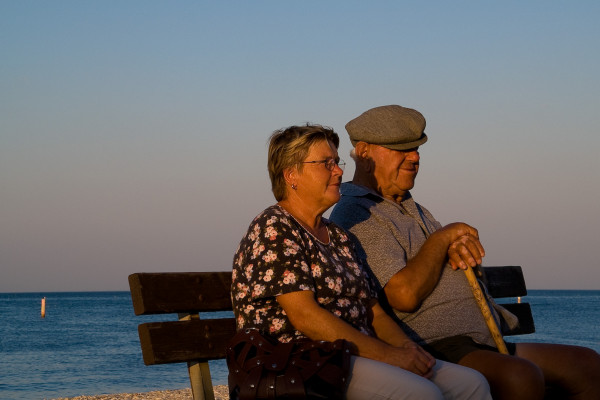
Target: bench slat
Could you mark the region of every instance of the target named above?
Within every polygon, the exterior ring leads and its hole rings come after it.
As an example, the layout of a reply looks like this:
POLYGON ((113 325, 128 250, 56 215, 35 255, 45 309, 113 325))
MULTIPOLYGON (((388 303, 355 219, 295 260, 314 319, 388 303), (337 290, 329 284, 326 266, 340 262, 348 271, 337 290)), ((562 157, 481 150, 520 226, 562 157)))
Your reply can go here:
POLYGON ((232 279, 231 271, 223 272, 156 273, 136 273, 129 276, 129 282, 135 315, 142 315, 172 313, 184 313, 204 311, 224 311, 232 309, 230 293, 232 279))
POLYGON ((150 365, 191 361, 204 361, 225 358, 227 343, 235 333, 235 322, 234 318, 176 321, 145 323, 138 325, 138 331, 145 365, 150 365))
POLYGON ((507 336, 535 333, 535 327, 532 315, 531 308, 529 303, 513 303, 511 304, 501 304, 501 306, 505 308, 509 311, 517 316, 519 320, 519 326, 514 330, 508 333, 502 333, 507 336))
POLYGON ((518 297, 527 295, 527 291, 523 275, 522 268, 519 266, 501 266, 497 267, 482 267, 485 274, 482 280, 483 280, 487 287, 490 295, 495 298, 518 297))

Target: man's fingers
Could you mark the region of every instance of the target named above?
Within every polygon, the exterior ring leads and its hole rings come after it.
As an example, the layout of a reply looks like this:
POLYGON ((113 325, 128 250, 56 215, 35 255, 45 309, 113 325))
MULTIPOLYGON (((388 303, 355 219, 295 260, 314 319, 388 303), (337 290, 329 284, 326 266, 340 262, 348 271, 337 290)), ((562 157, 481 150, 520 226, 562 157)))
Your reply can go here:
POLYGON ((478 231, 477 229, 467 224, 460 222, 455 222, 457 223, 452 223, 445 226, 441 229, 449 233, 450 235, 450 241, 456 240, 463 236, 472 236, 477 239, 479 238, 478 231))
POLYGON ((469 235, 463 235, 449 246, 448 253, 448 261, 454 269, 458 268, 465 269, 470 266, 473 267, 482 263, 482 259, 485 255, 485 252, 479 240, 469 235))

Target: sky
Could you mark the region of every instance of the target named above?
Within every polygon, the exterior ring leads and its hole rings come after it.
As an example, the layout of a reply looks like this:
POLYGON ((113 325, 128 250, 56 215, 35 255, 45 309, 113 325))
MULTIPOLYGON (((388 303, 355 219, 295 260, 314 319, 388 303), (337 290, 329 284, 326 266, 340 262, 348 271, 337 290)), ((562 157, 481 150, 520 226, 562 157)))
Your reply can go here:
POLYGON ((460 221, 476 226, 487 253, 483 265, 522 265, 529 289, 600 289, 599 247, 600 150, 600 3, 593 1, 424 1, 314 1, 292 2, 270 1, 11 1, 0 2, 0 292, 32 292, 128 290, 127 275, 136 272, 211 271, 231 269, 233 253, 253 217, 274 202, 266 168, 267 139, 275 129, 308 122, 332 126, 341 137, 339 155, 348 162, 343 180, 351 180, 354 168, 348 155, 351 145, 343 125, 369 108, 393 103, 419 110, 426 117, 429 141, 421 147, 421 165, 413 196, 443 224, 460 221))

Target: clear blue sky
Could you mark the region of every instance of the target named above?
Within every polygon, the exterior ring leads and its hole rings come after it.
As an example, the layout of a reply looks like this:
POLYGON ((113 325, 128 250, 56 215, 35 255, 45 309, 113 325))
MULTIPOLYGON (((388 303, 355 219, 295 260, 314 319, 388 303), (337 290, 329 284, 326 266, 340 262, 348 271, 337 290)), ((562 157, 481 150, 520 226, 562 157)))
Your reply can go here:
MULTIPOLYGON (((458 2, 348 1, 237 1, 215 2, 183 1, 20 1, 0 1, 0 292, 43 291, 128 290, 127 277, 132 272, 228 270, 239 240, 253 217, 273 202, 266 170, 266 141, 272 130, 308 121, 332 126, 341 136, 340 155, 349 162, 350 144, 343 125, 370 107, 394 103, 420 110, 426 116, 429 142, 421 148, 421 169, 413 195, 444 224, 460 220, 476 226, 487 250, 486 265, 523 265, 530 289, 600 289, 599 247, 600 205, 600 3, 594 1, 458 2)), ((348 166, 344 179, 351 179, 354 167, 348 166)))

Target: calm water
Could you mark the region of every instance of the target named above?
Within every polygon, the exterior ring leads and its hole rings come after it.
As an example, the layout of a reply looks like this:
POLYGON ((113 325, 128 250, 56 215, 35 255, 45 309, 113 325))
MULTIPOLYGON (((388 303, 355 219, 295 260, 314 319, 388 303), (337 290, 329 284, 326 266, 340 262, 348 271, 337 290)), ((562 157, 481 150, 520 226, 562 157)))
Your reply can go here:
MULTIPOLYGON (((183 364, 145 366, 142 360, 137 333, 138 323, 158 320, 162 317, 136 317, 133 313, 129 292, 93 292, 89 293, 46 293, 0 294, 0 399, 47 399, 83 395, 188 388, 187 367, 183 364), (40 318, 41 297, 46 297, 46 318, 40 318)), ((517 341, 559 342, 590 347, 600 352, 600 291, 530 291, 530 295, 523 299, 532 305, 537 333, 511 339, 517 341)), ((227 370, 223 361, 210 362, 215 384, 226 384, 227 370)))

